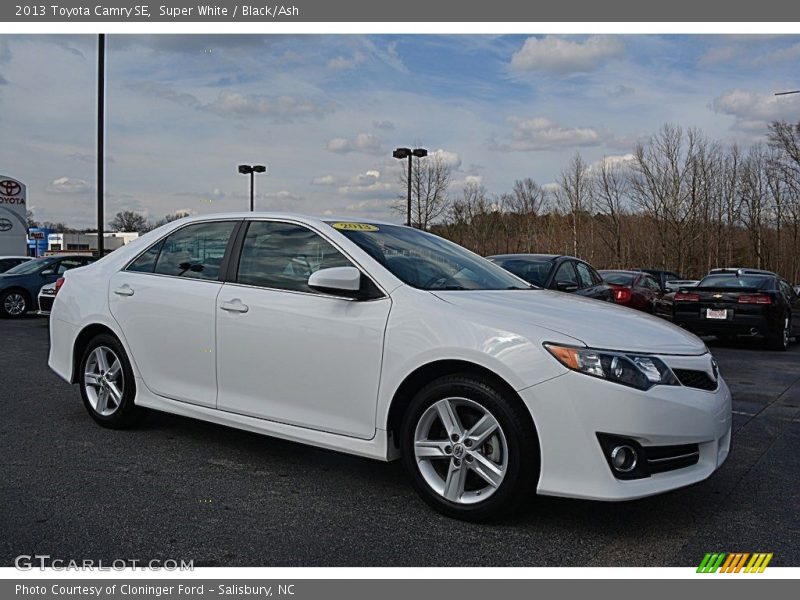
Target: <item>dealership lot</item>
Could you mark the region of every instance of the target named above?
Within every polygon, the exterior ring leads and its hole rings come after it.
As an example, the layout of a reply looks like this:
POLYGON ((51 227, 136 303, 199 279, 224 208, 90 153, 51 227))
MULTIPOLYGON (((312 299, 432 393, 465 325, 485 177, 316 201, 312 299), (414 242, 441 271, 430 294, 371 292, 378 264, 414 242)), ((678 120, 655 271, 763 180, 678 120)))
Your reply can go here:
POLYGON ((696 565, 707 551, 774 552, 773 565, 795 565, 800 559, 800 457, 800 344, 783 353, 752 349, 748 343, 711 347, 734 394, 734 435, 731 455, 721 470, 704 483, 655 498, 615 505, 540 497, 524 514, 490 525, 475 525, 447 519, 429 509, 412 491, 399 464, 383 464, 164 414, 152 413, 144 425, 132 431, 109 431, 95 426, 80 403, 78 392, 47 369, 47 319, 28 318, 17 321, 0 320, 0 338, 5 353, 0 370, 0 471, 0 565, 10 565, 19 554, 45 554, 64 559, 193 559, 196 566, 302 565, 447 566, 471 565, 588 566, 696 565))

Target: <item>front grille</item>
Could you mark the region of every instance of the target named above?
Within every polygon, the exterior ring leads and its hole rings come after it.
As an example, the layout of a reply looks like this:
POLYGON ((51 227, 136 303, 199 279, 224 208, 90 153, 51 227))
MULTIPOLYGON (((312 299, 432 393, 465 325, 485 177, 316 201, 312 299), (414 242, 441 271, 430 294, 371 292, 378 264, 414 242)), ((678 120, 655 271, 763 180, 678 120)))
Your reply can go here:
POLYGON ((54 298, 40 297, 39 300, 39 307, 40 311, 46 312, 50 312, 52 308, 54 302, 54 298))
POLYGON ((683 445, 661 446, 655 446, 645 447, 644 451, 648 468, 651 474, 659 473, 687 467, 698 463, 699 457, 699 448, 698 444, 685 444, 683 445))
POLYGON ((704 371, 684 369, 673 369, 673 372, 683 386, 709 391, 713 391, 717 389, 717 382, 704 371))

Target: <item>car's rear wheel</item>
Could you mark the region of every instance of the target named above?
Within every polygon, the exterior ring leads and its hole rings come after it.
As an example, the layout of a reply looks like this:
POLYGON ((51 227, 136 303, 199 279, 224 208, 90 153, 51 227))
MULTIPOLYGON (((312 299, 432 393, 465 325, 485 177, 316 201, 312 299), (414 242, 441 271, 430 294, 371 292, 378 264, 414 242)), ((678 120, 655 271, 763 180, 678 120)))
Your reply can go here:
POLYGON ((780 331, 772 335, 768 340, 768 346, 774 350, 783 351, 788 350, 791 334, 791 319, 787 316, 783 322, 783 329, 780 331))
POLYGON ((487 379, 456 375, 440 378, 423 388, 412 401, 406 413, 401 432, 403 461, 416 490, 429 505, 447 516, 473 521, 482 521, 513 511, 531 496, 538 480, 539 464, 539 447, 535 429, 523 406, 487 379))
POLYGON ((83 402, 91 417, 102 426, 115 429, 126 428, 136 424, 144 411, 134 404, 135 392, 135 384, 132 369, 123 347, 117 339, 107 334, 101 334, 92 339, 83 353, 80 369, 80 385, 83 402))
POLYGON ((30 308, 31 304, 29 297, 24 291, 12 289, 5 292, 0 297, 0 314, 7 318, 19 318, 25 315, 30 308))

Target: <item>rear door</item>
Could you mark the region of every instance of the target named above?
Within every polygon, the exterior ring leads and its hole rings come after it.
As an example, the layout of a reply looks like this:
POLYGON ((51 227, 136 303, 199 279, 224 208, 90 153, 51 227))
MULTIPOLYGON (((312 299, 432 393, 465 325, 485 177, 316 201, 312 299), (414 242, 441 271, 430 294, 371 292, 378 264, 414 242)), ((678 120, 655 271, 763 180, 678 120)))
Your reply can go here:
POLYGON ((219 277, 232 235, 239 222, 234 219, 189 224, 177 230, 145 251, 124 270, 112 276, 109 291, 110 310, 119 325, 147 387, 156 394, 175 400, 211 407, 216 406, 217 384, 215 347, 216 327, 216 300, 222 286, 219 277))
POLYGON ((602 281, 599 274, 593 273, 593 269, 586 263, 581 261, 575 261, 574 264, 577 274, 580 287, 578 293, 583 296, 601 300, 610 300, 610 289, 602 281))

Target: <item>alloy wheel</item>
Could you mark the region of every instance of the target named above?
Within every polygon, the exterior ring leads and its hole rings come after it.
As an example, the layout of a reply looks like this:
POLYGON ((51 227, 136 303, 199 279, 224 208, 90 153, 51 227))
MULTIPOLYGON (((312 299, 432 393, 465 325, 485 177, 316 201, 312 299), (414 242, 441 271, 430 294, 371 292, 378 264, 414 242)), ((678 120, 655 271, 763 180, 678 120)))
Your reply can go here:
POLYGON ((468 398, 450 397, 437 401, 424 411, 417 424, 414 437, 414 453, 418 468, 425 482, 438 494, 449 501, 458 504, 473 504, 489 497, 500 487, 508 467, 508 447, 505 435, 498 421, 486 408, 468 398))
POLYGON ((123 401, 124 387, 124 375, 121 361, 114 351, 106 346, 101 346, 96 347, 87 359, 84 371, 84 386, 87 398, 93 410, 101 416, 110 416, 118 410, 123 401))
POLYGON ((3 303, 3 307, 6 313, 11 316, 20 316, 26 311, 26 301, 23 295, 17 292, 12 292, 6 296, 3 303))

